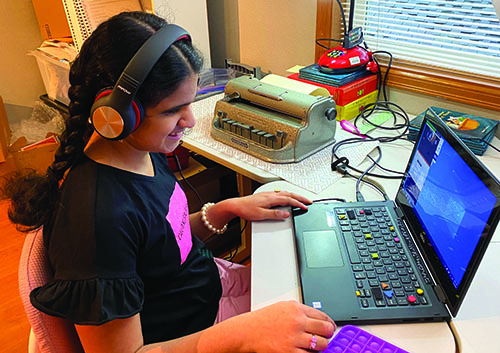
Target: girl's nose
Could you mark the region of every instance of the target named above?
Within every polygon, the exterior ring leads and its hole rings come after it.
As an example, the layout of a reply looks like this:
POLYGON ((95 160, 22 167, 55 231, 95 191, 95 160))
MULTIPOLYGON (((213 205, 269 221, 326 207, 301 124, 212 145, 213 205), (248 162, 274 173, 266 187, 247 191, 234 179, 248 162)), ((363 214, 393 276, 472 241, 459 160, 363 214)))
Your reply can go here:
POLYGON ((191 106, 188 106, 183 113, 183 114, 178 124, 184 128, 191 128, 195 126, 196 120, 192 111, 191 106))

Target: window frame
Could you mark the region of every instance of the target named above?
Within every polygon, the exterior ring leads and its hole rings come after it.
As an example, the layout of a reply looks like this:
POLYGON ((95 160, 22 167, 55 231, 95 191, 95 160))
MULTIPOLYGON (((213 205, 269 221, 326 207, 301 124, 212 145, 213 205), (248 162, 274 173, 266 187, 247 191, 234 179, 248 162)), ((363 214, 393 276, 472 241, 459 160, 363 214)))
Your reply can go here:
MULTIPOLYGON (((394 59, 391 66, 387 81, 388 86, 418 93, 451 100, 493 110, 500 111, 500 79, 492 77, 482 76, 454 70, 448 70, 427 65, 394 59)), ((340 18, 339 12, 336 0, 317 0, 316 38, 340 38, 342 24, 340 20, 338 28, 333 27, 333 19, 340 18)), ((320 56, 327 50, 317 45, 315 52, 315 60, 318 61, 320 56)), ((387 61, 380 57, 381 73, 385 74, 387 67, 387 61)))

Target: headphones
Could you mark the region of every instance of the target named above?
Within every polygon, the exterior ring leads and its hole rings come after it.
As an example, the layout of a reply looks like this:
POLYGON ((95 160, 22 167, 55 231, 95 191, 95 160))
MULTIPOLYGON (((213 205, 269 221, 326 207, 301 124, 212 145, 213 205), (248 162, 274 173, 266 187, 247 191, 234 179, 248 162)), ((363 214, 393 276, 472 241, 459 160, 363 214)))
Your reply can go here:
POLYGON ((137 129, 144 117, 144 109, 138 100, 135 96, 141 85, 158 60, 168 49, 173 44, 177 41, 186 38, 191 40, 189 33, 179 26, 172 24, 167 24, 149 38, 140 48, 127 65, 113 88, 107 88, 100 91, 97 95, 94 103, 91 108, 90 119, 97 133, 104 138, 111 140, 122 140, 128 136, 137 129))

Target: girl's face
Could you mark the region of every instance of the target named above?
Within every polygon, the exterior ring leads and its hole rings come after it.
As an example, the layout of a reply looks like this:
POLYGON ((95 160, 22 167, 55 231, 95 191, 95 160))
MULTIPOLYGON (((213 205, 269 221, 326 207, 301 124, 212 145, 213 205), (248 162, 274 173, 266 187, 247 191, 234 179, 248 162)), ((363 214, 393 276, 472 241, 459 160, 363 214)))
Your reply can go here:
POLYGON ((197 90, 197 75, 192 75, 184 80, 177 90, 154 107, 145 108, 145 116, 140 126, 127 138, 127 142, 131 144, 137 150, 152 152, 170 153, 177 147, 181 139, 186 128, 192 128, 195 124, 195 119, 191 109, 191 104, 195 97, 197 90))

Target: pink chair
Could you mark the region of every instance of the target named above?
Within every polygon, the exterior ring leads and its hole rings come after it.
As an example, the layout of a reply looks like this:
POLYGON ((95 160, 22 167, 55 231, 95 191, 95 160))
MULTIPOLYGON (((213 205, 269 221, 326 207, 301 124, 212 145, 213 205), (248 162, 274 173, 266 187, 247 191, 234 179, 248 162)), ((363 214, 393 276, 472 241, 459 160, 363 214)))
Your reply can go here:
POLYGON ((83 349, 76 331, 74 325, 70 322, 64 319, 47 315, 41 312, 32 306, 29 297, 31 290, 44 284, 52 278, 53 274, 46 250, 43 244, 43 239, 42 230, 28 233, 22 250, 19 268, 19 285, 20 295, 31 327, 29 353, 39 352, 44 353, 65 353, 69 352, 84 353, 83 349))
POLYGON ((221 322, 231 317, 250 311, 250 305, 251 271, 250 267, 234 263, 218 258, 214 258, 216 264, 218 268, 223 290, 222 296, 219 305, 219 311, 215 323, 221 322))

